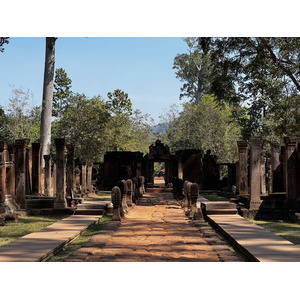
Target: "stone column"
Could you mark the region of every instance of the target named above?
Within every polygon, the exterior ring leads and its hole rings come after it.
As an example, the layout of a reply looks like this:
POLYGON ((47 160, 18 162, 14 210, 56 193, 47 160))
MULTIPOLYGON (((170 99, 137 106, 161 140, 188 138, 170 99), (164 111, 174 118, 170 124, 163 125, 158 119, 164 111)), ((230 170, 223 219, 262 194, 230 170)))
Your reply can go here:
POLYGON ((88 188, 91 192, 92 188, 92 168, 93 164, 92 162, 88 162, 87 165, 87 190, 88 188))
POLYGON ((238 172, 238 187, 239 195, 241 196, 245 195, 248 195, 248 177, 247 158, 247 148, 248 144, 247 141, 237 141, 239 155, 238 172))
POLYGON ((25 209, 25 197, 26 187, 25 168, 26 152, 26 148, 30 141, 30 139, 17 139, 15 142, 16 147, 15 166, 16 188, 16 201, 20 206, 21 209, 25 209))
POLYGON ((285 146, 285 173, 286 185, 285 183, 286 189, 286 208, 290 209, 294 209, 295 207, 297 195, 297 159, 298 161, 297 152, 297 138, 293 137, 286 137, 284 138, 285 146))
POLYGON ((261 187, 260 186, 261 160, 261 150, 262 138, 260 137, 251 137, 250 140, 250 209, 256 210, 260 208, 261 203, 260 194, 261 187))
POLYGON ((5 210, 6 183, 6 175, 5 156, 5 152, 4 154, 5 147, 7 147, 6 143, 4 141, 0 141, 0 214, 5 213, 6 209, 5 210))
POLYGON ((57 209, 61 209, 66 208, 66 174, 65 157, 65 140, 66 139, 63 138, 59 139, 55 139, 56 151, 56 199, 54 203, 54 208, 57 209))
POLYGON ((181 159, 179 159, 178 162, 178 177, 179 179, 183 179, 183 167, 181 159))
POLYGON ((30 148, 27 147, 26 150, 26 160, 25 165, 26 189, 26 195, 31 195, 32 193, 31 176, 31 165, 32 167, 30 156, 30 148))
POLYGON ((41 144, 39 143, 32 143, 32 194, 35 195, 39 195, 41 186, 40 185, 41 178, 40 177, 40 156, 41 144))
POLYGON ((280 172, 277 172, 280 170, 278 170, 280 166, 280 156, 281 150, 280 143, 276 141, 272 141, 271 143, 270 141, 271 149, 271 175, 272 179, 270 188, 272 192, 272 193, 277 192, 279 192, 278 187, 280 179, 280 172))
POLYGON ((52 195, 55 196, 56 194, 56 160, 54 157, 53 162, 52 177, 52 195))
POLYGON ((74 190, 75 182, 75 143, 68 143, 66 144, 67 150, 67 195, 70 196, 71 196, 71 190, 74 190))
POLYGON ((44 190, 45 196, 50 196, 51 194, 51 164, 50 155, 44 155, 45 165, 44 183, 44 190))
POLYGON ((126 181, 127 187, 127 206, 132 206, 132 201, 133 187, 133 183, 131 179, 127 179, 126 181))
POLYGON ((86 162, 82 162, 81 171, 81 185, 82 193, 85 193, 86 191, 86 162))
POLYGON ((265 195, 267 193, 266 184, 266 158, 262 157, 261 158, 261 162, 260 160, 261 168, 260 180, 261 186, 261 194, 265 195))

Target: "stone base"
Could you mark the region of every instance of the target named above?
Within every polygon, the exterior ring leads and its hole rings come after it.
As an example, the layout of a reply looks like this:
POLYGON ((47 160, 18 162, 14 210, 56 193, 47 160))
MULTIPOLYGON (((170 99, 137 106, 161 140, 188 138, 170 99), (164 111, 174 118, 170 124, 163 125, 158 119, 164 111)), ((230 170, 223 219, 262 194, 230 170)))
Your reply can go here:
POLYGON ((64 202, 54 202, 53 208, 56 209, 63 209, 67 208, 67 204, 64 202))
POLYGON ((246 218, 258 220, 278 219, 291 219, 291 214, 288 210, 280 209, 266 209, 252 210, 243 208, 239 208, 238 211, 239 215, 246 218))

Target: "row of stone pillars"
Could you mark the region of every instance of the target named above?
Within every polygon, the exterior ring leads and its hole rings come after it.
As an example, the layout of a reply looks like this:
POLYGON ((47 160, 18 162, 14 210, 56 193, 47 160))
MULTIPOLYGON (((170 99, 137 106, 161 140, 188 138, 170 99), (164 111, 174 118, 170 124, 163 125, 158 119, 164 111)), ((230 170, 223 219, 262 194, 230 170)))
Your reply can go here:
MULTIPOLYGON (((296 201, 300 194, 300 165, 298 162, 298 153, 300 153, 300 148, 299 146, 300 138, 296 137, 285 137, 284 140, 285 145, 283 149, 278 141, 273 141, 270 143, 271 149, 271 157, 268 161, 270 169, 269 176, 269 187, 268 192, 273 194, 277 192, 286 192, 286 198, 285 207, 289 209, 296 209, 297 207, 296 201), (283 157, 281 157, 282 153, 284 149, 283 157), (280 168, 282 165, 282 170, 280 173, 280 168)), ((261 204, 261 194, 266 194, 265 171, 266 158, 261 157, 262 137, 250 137, 250 153, 249 192, 248 189, 248 141, 239 141, 237 142, 239 154, 239 158, 237 174, 237 183, 239 195, 241 197, 249 197, 250 201, 250 205, 249 209, 258 210, 261 204)))
MULTIPOLYGON (((26 195, 39 195, 43 194, 48 197, 54 195, 56 196, 54 208, 66 208, 66 195, 71 196, 71 191, 76 187, 75 178, 75 143, 66 143, 64 139, 55 139, 56 153, 56 158, 53 164, 53 171, 51 175, 51 162, 50 155, 44 155, 45 165, 45 170, 40 170, 40 157, 41 143, 33 143, 31 148, 28 147, 30 139, 18 139, 15 143, 15 155, 12 148, 9 152, 6 142, 0 141, 0 213, 4 213, 6 201, 11 198, 16 202, 21 209, 25 209, 25 203, 26 195), (65 155, 65 146, 67 149, 67 161, 65 155)), ((92 163, 84 163, 82 165, 82 192, 85 193, 87 189, 92 190, 92 163)))

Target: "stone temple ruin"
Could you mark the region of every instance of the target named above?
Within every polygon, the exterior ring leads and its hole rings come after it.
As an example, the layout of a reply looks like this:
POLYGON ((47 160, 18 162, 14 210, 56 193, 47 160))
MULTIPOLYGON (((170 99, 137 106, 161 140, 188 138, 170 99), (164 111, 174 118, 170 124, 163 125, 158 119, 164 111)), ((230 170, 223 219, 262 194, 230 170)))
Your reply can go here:
MULTIPOLYGON (((237 207, 240 215, 252 218, 286 218, 295 217, 300 210, 300 172, 299 137, 284 137, 284 147, 277 141, 271 141, 270 146, 270 152, 267 157, 263 157, 261 152, 262 142, 261 137, 251 137, 249 141, 237 141, 238 161, 234 163, 227 163, 217 162, 217 157, 209 150, 205 153, 200 149, 183 149, 171 154, 169 147, 158 140, 149 147, 149 153, 145 155, 140 152, 112 151, 105 154, 103 164, 75 160, 75 143, 66 143, 64 138, 55 140, 56 156, 51 158, 49 154, 44 156, 45 168, 40 169, 40 143, 34 143, 29 147, 29 139, 17 139, 14 145, 10 145, 0 140, 0 224, 16 220, 20 214, 74 214, 84 195, 99 189, 111 190, 120 181, 124 180, 124 190, 121 190, 122 197, 129 197, 125 180, 130 180, 128 186, 132 193, 129 199, 119 205, 115 200, 114 207, 122 207, 126 210, 127 206, 137 202, 139 197, 144 193, 145 189, 154 187, 154 162, 165 162, 165 174, 164 179, 166 188, 173 186, 174 194, 179 198, 183 199, 184 182, 198 183, 199 192, 208 190, 223 191, 237 207), (227 167, 227 179, 220 180, 220 168, 227 167), (99 164, 100 172, 97 176, 93 171, 93 164, 99 164)), ((115 188, 113 196, 120 194, 115 188)))

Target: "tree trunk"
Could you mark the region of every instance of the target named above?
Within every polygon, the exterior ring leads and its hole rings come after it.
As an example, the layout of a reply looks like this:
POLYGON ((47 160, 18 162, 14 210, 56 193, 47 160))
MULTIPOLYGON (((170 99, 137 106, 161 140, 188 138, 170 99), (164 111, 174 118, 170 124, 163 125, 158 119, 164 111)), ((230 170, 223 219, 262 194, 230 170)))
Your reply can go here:
POLYGON ((45 61, 44 80, 43 93, 42 108, 41 117, 40 140, 41 145, 42 143, 41 150, 41 158, 40 160, 42 169, 44 166, 44 161, 43 157, 50 154, 51 136, 51 127, 52 113, 53 91, 54 72, 55 60, 55 42, 57 38, 51 37, 46 37, 46 50, 45 61))

